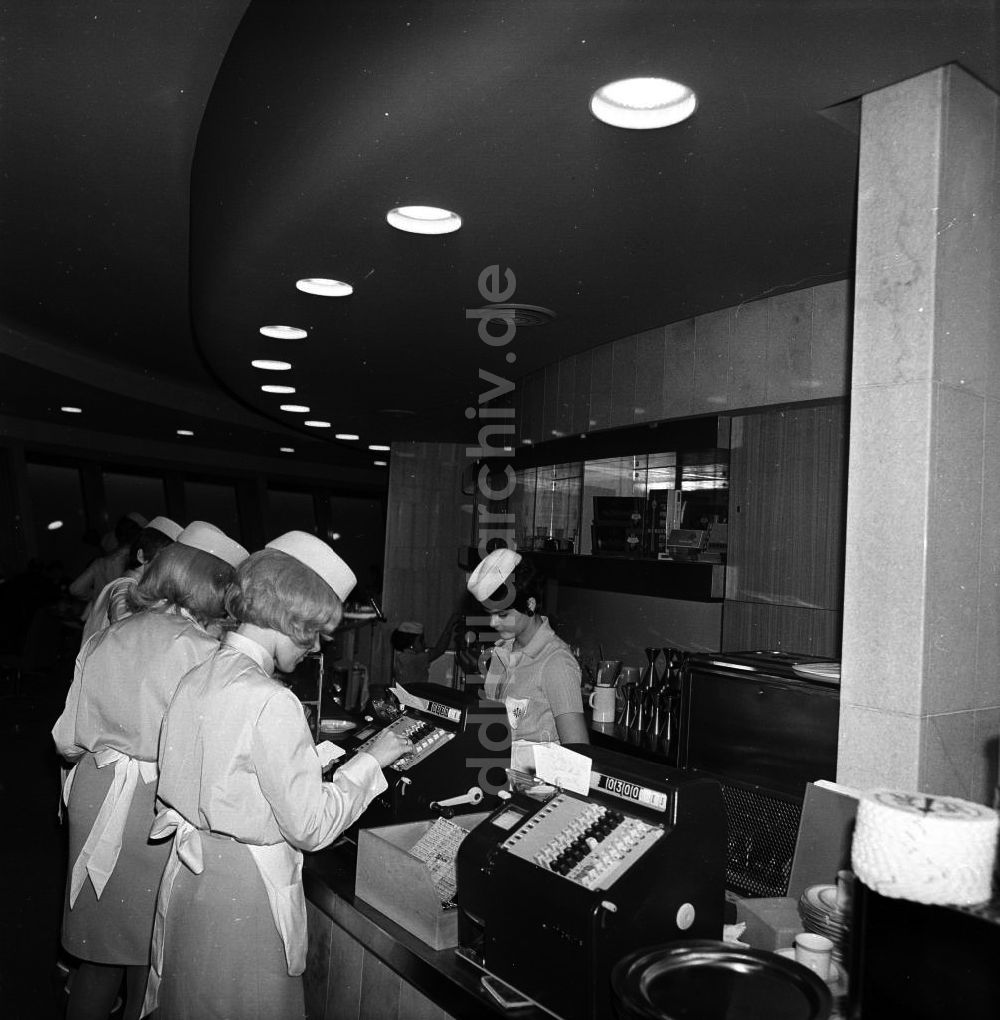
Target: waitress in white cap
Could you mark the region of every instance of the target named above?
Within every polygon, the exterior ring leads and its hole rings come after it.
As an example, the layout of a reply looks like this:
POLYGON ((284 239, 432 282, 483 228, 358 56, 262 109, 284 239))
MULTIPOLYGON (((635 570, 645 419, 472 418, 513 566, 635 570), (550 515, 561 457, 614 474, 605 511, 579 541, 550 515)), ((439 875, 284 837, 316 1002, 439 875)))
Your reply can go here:
POLYGON ((219 643, 205 627, 225 614, 224 598, 235 568, 249 553, 213 525, 195 521, 180 533, 176 542, 160 551, 129 599, 134 614, 96 634, 80 653, 65 707, 52 732, 58 752, 74 766, 64 787, 69 819, 69 869, 64 906, 62 943, 66 950, 83 961, 73 979, 67 1013, 68 1020, 107 1020, 124 975, 126 987, 125 1019, 133 1020, 141 1014, 158 885, 169 853, 169 844, 148 842, 153 821, 157 749, 162 718, 182 676, 214 653, 219 643))
POLYGON ((474 570, 467 584, 468 590, 490 615, 490 625, 501 638, 493 649, 484 685, 484 693, 488 698, 505 704, 514 740, 545 741, 567 744, 587 744, 589 738, 583 711, 580 668, 568 645, 557 636, 541 611, 544 579, 532 562, 514 550, 504 548, 491 551, 474 570))
POLYGON ((303 851, 319 850, 333 842, 387 786, 381 769, 412 749, 412 743, 387 730, 324 783, 321 764, 299 700, 273 673, 290 671, 340 624, 343 603, 357 582, 353 572, 331 548, 310 534, 290 531, 251 556, 238 570, 226 604, 239 627, 225 636, 217 653, 183 680, 164 720, 159 759, 158 814, 152 837, 174 833, 173 850, 161 884, 145 1012, 157 1008, 157 1020, 230 1016, 242 1020, 300 1020, 305 1016, 302 976, 306 960, 306 913, 301 874, 303 851))
POLYGON ((175 541, 183 530, 180 525, 163 516, 157 516, 146 525, 132 542, 125 571, 123 575, 105 585, 92 604, 83 628, 81 648, 94 633, 131 614, 127 599, 128 593, 136 586, 157 553, 175 541))

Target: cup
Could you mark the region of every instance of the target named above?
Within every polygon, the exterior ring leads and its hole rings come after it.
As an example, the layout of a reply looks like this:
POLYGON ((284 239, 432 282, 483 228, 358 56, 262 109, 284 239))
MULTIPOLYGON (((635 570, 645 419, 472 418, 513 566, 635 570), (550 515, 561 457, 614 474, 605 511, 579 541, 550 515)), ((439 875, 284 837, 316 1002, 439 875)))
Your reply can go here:
POLYGON ((825 981, 829 980, 834 942, 825 936, 809 932, 801 932, 795 936, 794 943, 795 960, 816 973, 818 977, 825 981))
POLYGON ((589 705, 593 711, 592 719, 594 723, 610 723, 615 721, 616 707, 616 688, 612 686, 597 685, 589 696, 589 705))

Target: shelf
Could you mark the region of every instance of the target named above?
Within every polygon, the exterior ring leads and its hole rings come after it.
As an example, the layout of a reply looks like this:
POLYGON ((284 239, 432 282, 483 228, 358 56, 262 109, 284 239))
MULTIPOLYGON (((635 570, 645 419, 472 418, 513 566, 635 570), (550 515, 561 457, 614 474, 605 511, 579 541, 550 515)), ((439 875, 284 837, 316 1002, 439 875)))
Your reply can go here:
MULTIPOLYGON (((537 562, 541 571, 561 585, 620 593, 705 602, 719 602, 724 598, 725 566, 721 564, 647 559, 628 556, 588 556, 565 553, 530 551, 529 555, 537 562)), ((480 558, 476 549, 469 547, 459 551, 459 567, 472 571, 480 558)))

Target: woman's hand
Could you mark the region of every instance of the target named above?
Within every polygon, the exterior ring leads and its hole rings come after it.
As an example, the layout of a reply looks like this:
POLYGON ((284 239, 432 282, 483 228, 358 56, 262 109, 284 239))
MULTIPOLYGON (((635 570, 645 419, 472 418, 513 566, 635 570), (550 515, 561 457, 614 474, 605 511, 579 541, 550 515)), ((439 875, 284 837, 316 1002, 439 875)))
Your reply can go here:
POLYGON ((378 735, 367 750, 378 762, 380 767, 384 768, 396 761, 400 757, 413 751, 414 747, 412 741, 399 735, 388 727, 378 735))

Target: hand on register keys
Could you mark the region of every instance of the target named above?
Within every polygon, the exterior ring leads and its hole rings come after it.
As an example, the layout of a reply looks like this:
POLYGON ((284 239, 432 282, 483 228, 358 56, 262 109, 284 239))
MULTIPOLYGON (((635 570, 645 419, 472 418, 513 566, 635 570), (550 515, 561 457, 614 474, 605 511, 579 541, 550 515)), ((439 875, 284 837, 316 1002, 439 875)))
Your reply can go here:
POLYGON ((373 756, 382 768, 386 768, 398 759, 413 752, 414 744, 409 738, 400 734, 391 727, 385 729, 364 747, 365 751, 373 756))

